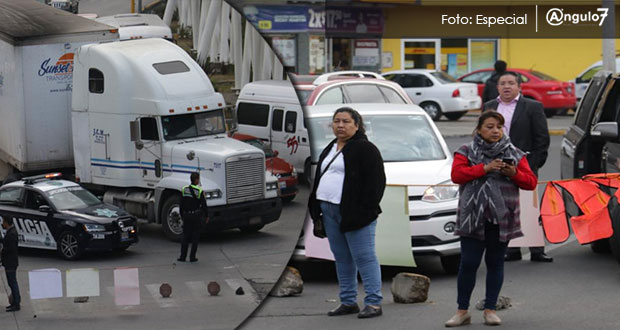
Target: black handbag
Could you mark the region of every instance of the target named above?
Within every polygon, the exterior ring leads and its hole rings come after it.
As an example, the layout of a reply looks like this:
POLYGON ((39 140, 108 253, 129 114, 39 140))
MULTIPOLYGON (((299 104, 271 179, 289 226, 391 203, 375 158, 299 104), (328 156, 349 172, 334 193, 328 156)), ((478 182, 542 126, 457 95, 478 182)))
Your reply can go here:
MULTIPOLYGON (((315 237, 322 238, 326 238, 327 236, 325 229, 321 212, 311 212, 312 217, 313 221, 313 233, 315 237), (312 213, 316 213, 313 216, 312 213)), ((329 166, 332 164, 342 151, 342 149, 336 153, 336 154, 326 166, 324 171, 321 172, 317 181, 319 182, 324 173, 328 170, 329 166)), ((318 185, 317 188, 318 190, 318 185)))

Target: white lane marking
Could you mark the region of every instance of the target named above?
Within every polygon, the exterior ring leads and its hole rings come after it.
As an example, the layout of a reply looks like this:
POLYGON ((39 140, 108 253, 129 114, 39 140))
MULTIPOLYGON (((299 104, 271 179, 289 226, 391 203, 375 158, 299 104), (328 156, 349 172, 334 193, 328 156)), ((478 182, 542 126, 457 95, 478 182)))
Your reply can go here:
POLYGON ((167 298, 162 297, 159 291, 160 289, 161 283, 157 284, 146 284, 145 286, 151 295, 161 308, 178 307, 178 304, 174 297, 175 293, 174 287, 172 287, 172 294, 167 298))

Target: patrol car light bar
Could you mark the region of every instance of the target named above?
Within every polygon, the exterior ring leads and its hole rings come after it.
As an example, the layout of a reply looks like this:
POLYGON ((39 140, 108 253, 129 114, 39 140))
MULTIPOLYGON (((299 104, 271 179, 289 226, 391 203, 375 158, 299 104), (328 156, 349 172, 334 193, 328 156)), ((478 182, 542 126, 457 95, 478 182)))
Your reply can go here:
POLYGON ((23 178, 25 184, 32 184, 36 182, 42 181, 50 179, 57 179, 61 178, 62 174, 58 172, 54 173, 51 173, 33 176, 23 178))

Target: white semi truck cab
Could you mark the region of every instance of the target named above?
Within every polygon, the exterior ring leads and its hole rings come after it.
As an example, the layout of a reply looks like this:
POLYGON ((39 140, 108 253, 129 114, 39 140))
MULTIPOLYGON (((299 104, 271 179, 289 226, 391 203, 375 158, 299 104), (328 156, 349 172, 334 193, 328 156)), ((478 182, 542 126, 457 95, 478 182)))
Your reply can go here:
POLYGON ((227 137, 224 114, 225 103, 221 94, 216 92, 206 74, 186 52, 174 44, 161 38, 83 45, 75 53, 73 73, 73 85, 71 118, 76 177, 84 184, 103 193, 104 201, 117 205, 138 217, 162 224, 164 233, 171 239, 179 239, 182 232, 182 222, 179 212, 181 188, 189 183, 190 173, 198 171, 206 194, 210 220, 205 229, 209 231, 236 228, 246 231, 256 231, 279 218, 282 209, 277 178, 265 171, 265 159, 262 151, 244 143, 227 137))

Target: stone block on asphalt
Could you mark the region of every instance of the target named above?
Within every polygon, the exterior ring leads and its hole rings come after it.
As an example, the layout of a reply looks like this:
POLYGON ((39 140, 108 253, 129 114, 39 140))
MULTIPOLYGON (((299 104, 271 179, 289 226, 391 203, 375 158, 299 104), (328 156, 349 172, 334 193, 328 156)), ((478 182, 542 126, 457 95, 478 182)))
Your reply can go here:
POLYGON ((411 273, 399 273, 392 280, 391 290, 393 297, 395 303, 412 303, 423 302, 428 299, 428 292, 430 285, 430 280, 427 276, 411 273))
POLYGON ((287 266, 284 271, 280 278, 269 294, 270 296, 283 297, 297 295, 301 294, 303 290, 303 281, 300 273, 297 269, 293 267, 287 266))

